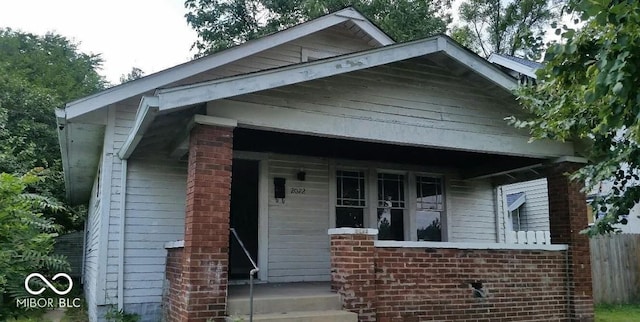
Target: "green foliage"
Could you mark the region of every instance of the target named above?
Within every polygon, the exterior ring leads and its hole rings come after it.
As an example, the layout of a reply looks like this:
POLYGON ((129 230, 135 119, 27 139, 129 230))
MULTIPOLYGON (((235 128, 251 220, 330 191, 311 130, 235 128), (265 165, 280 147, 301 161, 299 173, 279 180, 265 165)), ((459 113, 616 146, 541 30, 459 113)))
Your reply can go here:
POLYGON ((516 126, 529 128, 534 139, 571 140, 588 142, 588 147, 583 151, 590 163, 573 175, 573 179, 586 180, 590 188, 602 181, 611 180, 614 186, 611 192, 594 200, 594 207, 607 213, 605 219, 594 226, 589 233, 604 233, 616 231, 610 224, 619 222, 640 199, 639 173, 640 167, 640 90, 640 2, 623 0, 607 1, 584 0, 571 2, 569 9, 577 11, 585 25, 577 31, 564 26, 557 29, 556 33, 562 35, 563 41, 550 47, 545 55, 546 67, 538 72, 538 86, 522 88, 519 93, 522 104, 533 116, 526 120, 510 119, 516 126))
POLYGON ((535 60, 539 59, 544 47, 543 38, 551 20, 558 16, 558 12, 551 7, 548 0, 515 0, 511 1, 489 0, 466 0, 460 5, 459 12, 462 25, 453 28, 452 37, 481 55, 487 57, 492 53, 500 53, 512 55, 518 55, 535 60))
POLYGON ((140 320, 140 316, 137 314, 124 312, 124 310, 117 310, 116 306, 111 306, 109 310, 105 315, 105 319, 109 322, 137 322, 140 320))
POLYGON ((145 72, 141 69, 136 67, 132 67, 131 71, 127 74, 125 75, 121 75, 120 79, 120 83, 125 83, 134 80, 144 77, 145 72))
MULTIPOLYGON (((34 192, 61 200, 65 197, 61 161, 54 110, 63 106, 65 102, 99 91, 107 85, 104 78, 96 72, 102 61, 98 55, 89 55, 79 52, 76 45, 64 37, 54 34, 40 36, 7 29, 0 29, 0 172, 23 174, 36 167, 48 168, 47 180, 39 182, 29 188, 34 192)), ((44 215, 53 217, 57 223, 61 224, 68 230, 78 229, 82 218, 75 212, 70 211, 53 213, 46 211, 44 215)))
POLYGON ((62 211, 63 207, 51 198, 33 194, 28 192, 29 187, 44 180, 39 168, 19 177, 15 175, 0 172, 0 299, 5 303, 0 303, 0 320, 4 320, 8 317, 25 312, 15 307, 15 299, 28 296, 24 287, 24 280, 30 273, 37 272, 42 274, 64 272, 71 270, 69 265, 64 257, 51 254, 53 250, 54 238, 61 227, 52 223, 52 220, 45 218, 42 213, 46 210, 55 212, 62 211))
POLYGON ((408 41, 445 32, 451 19, 446 11, 450 6, 450 0, 285 0, 185 0, 185 6, 189 11, 185 16, 189 25, 198 33, 199 39, 194 45, 201 55, 218 51, 267 34, 275 32, 338 10, 351 5, 358 9, 397 41, 408 41))

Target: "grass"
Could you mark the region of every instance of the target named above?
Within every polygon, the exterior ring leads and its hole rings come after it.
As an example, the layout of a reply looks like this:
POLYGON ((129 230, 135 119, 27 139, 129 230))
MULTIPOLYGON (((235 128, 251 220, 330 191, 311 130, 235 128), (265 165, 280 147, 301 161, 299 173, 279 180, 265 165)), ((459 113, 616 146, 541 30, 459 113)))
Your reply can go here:
POLYGON ((640 322, 640 304, 611 305, 602 304, 596 306, 595 311, 595 322, 640 322))

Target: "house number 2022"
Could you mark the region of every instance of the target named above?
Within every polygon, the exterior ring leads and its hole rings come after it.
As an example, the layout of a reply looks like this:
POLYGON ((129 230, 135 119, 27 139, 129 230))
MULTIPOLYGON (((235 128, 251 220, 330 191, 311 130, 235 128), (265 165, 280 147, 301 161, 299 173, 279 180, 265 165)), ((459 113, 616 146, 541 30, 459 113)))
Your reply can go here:
POLYGON ((305 188, 300 188, 292 187, 290 190, 290 194, 305 194, 305 188))

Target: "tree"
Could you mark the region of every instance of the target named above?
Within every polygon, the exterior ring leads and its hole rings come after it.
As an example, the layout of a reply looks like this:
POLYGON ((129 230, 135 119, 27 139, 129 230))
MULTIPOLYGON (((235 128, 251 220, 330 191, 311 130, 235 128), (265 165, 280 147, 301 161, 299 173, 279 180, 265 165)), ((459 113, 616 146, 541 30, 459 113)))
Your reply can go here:
POLYGON ((120 82, 121 84, 144 77, 145 72, 141 69, 136 67, 132 67, 131 71, 128 74, 124 75, 124 74, 120 76, 120 82))
POLYGON ((450 19, 447 10, 450 6, 450 0, 329 0, 325 1, 311 0, 185 0, 185 7, 189 10, 185 16, 189 25, 198 33, 199 38, 194 45, 201 55, 218 51, 264 35, 284 29, 305 21, 339 10, 352 4, 397 41, 407 41, 445 32, 450 19))
POLYGON ((64 208, 52 199, 33 194, 28 192, 33 186, 44 179, 40 168, 21 176, 12 175, 5 173, 0 173, 0 320, 5 321, 10 317, 19 315, 26 312, 16 306, 16 299, 29 296, 24 287, 24 281, 28 274, 36 272, 46 275, 70 271, 70 266, 62 255, 52 255, 54 239, 61 227, 53 224, 52 220, 44 217, 42 211, 60 211, 64 208))
POLYGON ((511 55, 519 55, 532 60, 538 60, 544 48, 543 38, 550 22, 558 15, 556 10, 549 5, 550 0, 514 0, 505 2, 500 0, 466 0, 460 5, 459 16, 462 24, 453 28, 452 37, 486 58, 492 53, 499 53, 511 55))
MULTIPOLYGON (((103 77, 96 73, 102 61, 98 55, 90 55, 79 52, 76 45, 63 36, 52 34, 41 36, 0 28, 0 172, 23 174, 36 167, 48 168, 47 180, 41 181, 34 187, 35 192, 62 200, 64 196, 64 189, 60 151, 57 138, 57 132, 54 109, 63 106, 65 102, 91 94, 104 88, 107 84, 103 77)), ((46 213, 55 218, 57 222, 69 229, 79 228, 78 215, 70 212, 46 213)))
POLYGON ((519 93, 523 107, 533 115, 530 119, 512 120, 516 126, 529 128, 534 139, 544 139, 586 141, 589 145, 583 152, 590 162, 571 177, 575 179, 586 181, 589 191, 601 181, 611 180, 614 186, 609 193, 595 200, 593 205, 607 214, 604 220, 600 220, 589 232, 596 233, 616 231, 610 224, 618 223, 640 199, 639 173, 640 169, 640 81, 640 3, 636 1, 616 0, 576 0, 569 3, 569 11, 578 13, 585 26, 577 30, 564 26, 555 30, 564 40, 551 46, 545 56, 546 66, 538 72, 538 86, 522 88, 519 93))

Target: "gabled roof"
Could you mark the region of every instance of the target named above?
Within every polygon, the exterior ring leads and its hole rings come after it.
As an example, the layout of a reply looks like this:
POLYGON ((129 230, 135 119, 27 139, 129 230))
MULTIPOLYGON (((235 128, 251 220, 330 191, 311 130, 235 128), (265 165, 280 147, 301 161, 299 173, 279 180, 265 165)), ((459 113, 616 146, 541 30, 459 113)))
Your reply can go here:
POLYGON ((507 74, 477 55, 461 46, 446 35, 439 35, 434 37, 403 43, 373 49, 324 59, 245 74, 188 85, 158 90, 155 95, 159 98, 159 111, 166 111, 171 109, 254 92, 299 83, 373 67, 431 54, 438 52, 442 52, 492 82, 508 91, 514 90, 518 83, 507 74))
POLYGON ((344 22, 351 21, 380 45, 385 46, 395 43, 392 39, 353 7, 348 7, 341 10, 266 36, 252 40, 237 46, 164 70, 124 84, 118 85, 90 96, 85 97, 68 103, 64 111, 67 121, 71 119, 134 96, 159 88, 202 72, 240 59, 316 32, 344 22))
POLYGON ((504 67, 533 78, 537 78, 535 72, 539 69, 543 67, 543 64, 525 59, 509 55, 496 53, 492 53, 488 60, 490 62, 504 67))

